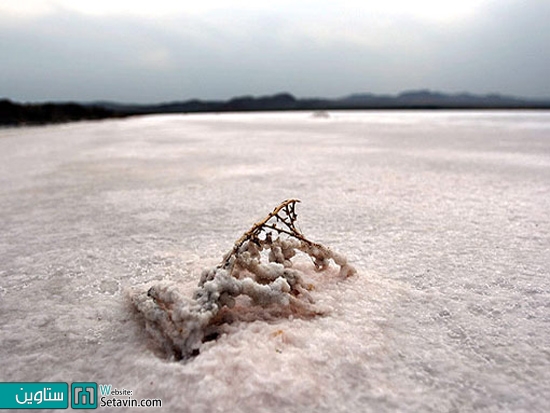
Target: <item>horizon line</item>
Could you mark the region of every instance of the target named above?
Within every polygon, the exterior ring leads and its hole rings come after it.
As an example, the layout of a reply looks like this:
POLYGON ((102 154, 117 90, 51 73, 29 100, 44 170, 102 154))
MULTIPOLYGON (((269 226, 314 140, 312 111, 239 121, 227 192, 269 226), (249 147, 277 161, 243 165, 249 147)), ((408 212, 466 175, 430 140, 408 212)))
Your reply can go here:
POLYGON ((1 96, 0 100, 7 100, 15 103, 24 104, 64 104, 73 103, 89 105, 96 104, 110 104, 140 106, 156 106, 170 104, 196 101, 203 102, 227 102, 237 99, 260 99, 286 95, 290 96, 296 100, 314 100, 337 101, 358 97, 386 98, 393 99, 404 97, 409 94, 421 94, 440 95, 448 97, 455 97, 466 96, 474 98, 500 98, 542 103, 550 101, 550 97, 533 97, 511 94, 505 94, 501 92, 488 92, 484 93, 472 92, 464 90, 457 92, 447 92, 439 89, 421 88, 414 88, 410 89, 405 89, 395 93, 355 92, 337 97, 309 96, 296 96, 293 92, 283 91, 271 93, 256 94, 248 93, 234 95, 228 98, 202 98, 196 97, 171 99, 156 101, 149 101, 141 103, 134 101, 129 101, 113 99, 105 99, 101 98, 93 99, 49 99, 21 100, 12 98, 5 96, 1 96))

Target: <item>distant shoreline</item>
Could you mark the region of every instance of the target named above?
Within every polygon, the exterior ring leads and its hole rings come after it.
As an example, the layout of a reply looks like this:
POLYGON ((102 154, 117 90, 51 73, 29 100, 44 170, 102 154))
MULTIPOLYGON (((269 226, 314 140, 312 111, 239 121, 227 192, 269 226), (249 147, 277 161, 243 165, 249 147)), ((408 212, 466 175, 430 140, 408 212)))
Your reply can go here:
POLYGON ((397 96, 365 94, 358 94, 338 99, 310 98, 295 98, 292 94, 284 93, 259 97, 248 96, 238 97, 223 101, 211 101, 193 100, 156 104, 124 104, 109 102, 79 103, 17 103, 7 99, 0 100, 0 126, 15 126, 40 125, 85 120, 98 120, 148 114, 251 112, 282 111, 356 110, 550 110, 550 100, 533 100, 493 94, 489 95, 451 94, 422 90, 401 93, 397 96))

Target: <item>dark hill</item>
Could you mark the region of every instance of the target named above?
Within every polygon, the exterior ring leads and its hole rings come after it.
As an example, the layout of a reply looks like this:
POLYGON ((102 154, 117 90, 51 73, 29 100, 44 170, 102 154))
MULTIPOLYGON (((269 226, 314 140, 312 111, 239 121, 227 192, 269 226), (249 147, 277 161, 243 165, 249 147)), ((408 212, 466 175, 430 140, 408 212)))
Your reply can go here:
POLYGON ((37 125, 51 123, 57 123, 81 120, 95 120, 109 118, 123 115, 121 113, 98 106, 89 106, 73 103, 63 103, 59 104, 55 103, 35 104, 19 104, 5 99, 0 101, 0 125, 37 125))
POLYGON ((300 99, 288 93, 257 97, 249 96, 236 97, 225 101, 205 101, 196 99, 149 105, 123 104, 108 102, 96 102, 92 104, 62 103, 28 104, 20 104, 5 100, 0 100, 0 125, 20 125, 54 123, 81 120, 99 119, 144 114, 178 113, 263 111, 308 110, 340 110, 349 109, 358 110, 381 109, 550 109, 550 100, 531 100, 495 94, 477 95, 466 93, 448 94, 426 90, 407 91, 395 96, 369 94, 356 94, 337 99, 312 98, 300 99))

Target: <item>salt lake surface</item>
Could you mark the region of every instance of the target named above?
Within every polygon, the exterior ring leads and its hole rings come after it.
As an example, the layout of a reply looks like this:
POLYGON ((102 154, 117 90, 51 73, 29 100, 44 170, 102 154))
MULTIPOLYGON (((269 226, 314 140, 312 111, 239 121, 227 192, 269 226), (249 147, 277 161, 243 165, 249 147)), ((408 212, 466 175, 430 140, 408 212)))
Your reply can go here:
POLYGON ((136 399, 161 398, 164 411, 201 412, 540 412, 547 411, 550 388, 550 113, 546 112, 331 112, 328 118, 313 117, 309 112, 289 113, 148 116, 117 120, 0 130, 0 381, 91 381, 132 390, 136 399), (346 280, 318 277, 313 296, 330 313, 310 320, 296 318, 236 324, 232 332, 204 345, 199 356, 183 364, 162 358, 128 301, 128 290, 160 280, 170 280, 192 293, 203 268, 215 265, 243 232, 285 198, 300 198, 299 221, 303 234, 348 256, 359 274, 346 280))

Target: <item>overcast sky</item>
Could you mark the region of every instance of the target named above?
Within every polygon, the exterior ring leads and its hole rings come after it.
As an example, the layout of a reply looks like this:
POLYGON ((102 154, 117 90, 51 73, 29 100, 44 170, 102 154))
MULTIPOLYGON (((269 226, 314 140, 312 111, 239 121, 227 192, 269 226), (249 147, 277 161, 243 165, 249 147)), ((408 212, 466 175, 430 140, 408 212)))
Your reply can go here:
POLYGON ((528 97, 550 97, 550 0, 475 0, 285 1, 243 1, 197 0, 193 1, 135 0, 0 0, 0 96, 20 101, 69 100, 85 101, 108 100, 127 102, 155 102, 192 99, 221 99, 249 94, 262 95, 285 91, 300 97, 336 97, 365 92, 394 94, 404 90, 427 88, 447 92, 500 93, 528 97))

